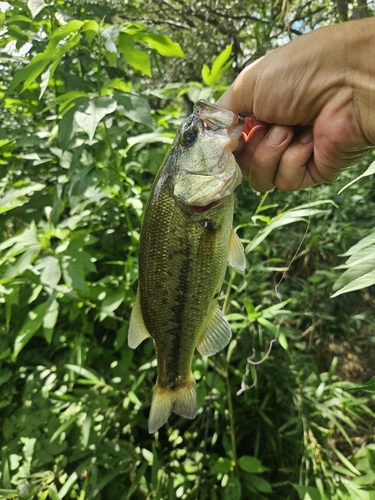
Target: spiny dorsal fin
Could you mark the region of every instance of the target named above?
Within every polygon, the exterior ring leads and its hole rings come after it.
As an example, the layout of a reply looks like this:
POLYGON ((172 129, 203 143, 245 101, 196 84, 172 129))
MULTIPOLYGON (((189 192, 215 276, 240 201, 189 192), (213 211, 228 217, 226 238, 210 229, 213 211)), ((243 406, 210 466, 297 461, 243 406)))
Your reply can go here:
POLYGON ((176 413, 186 418, 195 418, 197 411, 196 383, 191 373, 191 379, 187 384, 177 389, 171 390, 162 389, 157 382, 154 390, 149 418, 148 428, 150 433, 154 433, 165 423, 172 412, 176 413))
POLYGON ((232 230, 229 244, 228 261, 229 265, 243 272, 246 267, 246 261, 245 252, 242 244, 237 234, 232 230))
POLYGON ((219 307, 217 307, 214 312, 206 330, 198 341, 196 348, 202 355, 210 356, 218 352, 228 345, 232 335, 230 326, 223 313, 219 307))
POLYGON ((138 291, 136 298, 134 306, 131 314, 128 335, 128 343, 129 347, 135 349, 141 342, 147 338, 151 337, 144 323, 141 309, 139 295, 138 291))

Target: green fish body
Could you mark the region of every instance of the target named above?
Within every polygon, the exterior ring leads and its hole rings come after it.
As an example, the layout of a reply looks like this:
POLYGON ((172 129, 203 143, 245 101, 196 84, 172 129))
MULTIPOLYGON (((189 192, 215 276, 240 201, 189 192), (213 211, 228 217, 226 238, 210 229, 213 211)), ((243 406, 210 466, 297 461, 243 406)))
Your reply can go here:
POLYGON ((149 422, 149 431, 153 433, 166 422, 171 412, 193 419, 197 411, 196 389, 191 367, 195 349, 204 355, 212 355, 224 348, 231 339, 231 329, 217 302, 224 278, 227 262, 243 271, 246 264, 242 244, 232 229, 234 196, 233 191, 241 180, 241 173, 232 153, 238 142, 242 127, 237 115, 201 101, 182 126, 154 182, 146 209, 140 237, 139 268, 139 285, 137 297, 130 321, 128 341, 130 347, 135 348, 146 338, 153 337, 155 345, 158 367, 158 375, 152 401, 149 422))

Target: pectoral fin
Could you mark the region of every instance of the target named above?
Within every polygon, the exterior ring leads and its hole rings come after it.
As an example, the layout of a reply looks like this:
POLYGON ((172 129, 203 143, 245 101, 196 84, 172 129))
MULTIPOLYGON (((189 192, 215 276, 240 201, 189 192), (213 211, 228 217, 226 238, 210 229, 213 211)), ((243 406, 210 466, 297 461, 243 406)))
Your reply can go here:
POLYGON ((229 246, 228 261, 229 265, 241 271, 244 271, 246 267, 246 259, 244 249, 242 244, 237 234, 232 230, 230 238, 229 246))
POLYGON ((136 298, 134 306, 131 314, 128 335, 128 343, 129 347, 135 349, 141 342, 147 338, 151 337, 144 323, 141 309, 139 295, 138 291, 136 298))
POLYGON ((219 307, 217 307, 206 330, 199 340, 196 349, 203 355, 210 356, 218 352, 228 345, 232 335, 230 326, 223 313, 219 307))

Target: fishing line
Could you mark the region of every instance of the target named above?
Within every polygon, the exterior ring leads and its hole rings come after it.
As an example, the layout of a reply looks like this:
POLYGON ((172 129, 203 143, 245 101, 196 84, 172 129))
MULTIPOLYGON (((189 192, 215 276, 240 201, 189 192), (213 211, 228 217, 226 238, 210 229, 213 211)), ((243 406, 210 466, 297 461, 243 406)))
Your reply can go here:
MULTIPOLYGON (((199 500, 199 496, 201 492, 202 485, 204 481, 203 474, 204 465, 203 465, 206 461, 206 457, 208 445, 208 441, 210 428, 210 424, 212 419, 213 409, 213 391, 216 372, 217 353, 214 357, 214 361, 212 369, 212 377, 211 386, 208 395, 207 401, 205 401, 206 411, 206 420, 204 426, 204 447, 202 453, 203 455, 199 465, 199 472, 198 483, 195 498, 195 500, 199 500)), ((201 425, 202 430, 203 425, 201 425)))
MULTIPOLYGON (((278 340, 280 329, 284 322, 285 316, 285 310, 284 305, 281 311, 282 315, 276 327, 275 337, 271 340, 267 351, 263 358, 257 362, 253 360, 256 354, 256 350, 253 348, 252 356, 248 357, 244 375, 243 376, 241 384, 241 388, 237 391, 236 395, 239 396, 244 392, 253 388, 257 382, 257 374, 256 367, 264 362, 269 356, 272 350, 274 343, 278 340), (254 366, 254 380, 251 386, 247 386, 245 381, 250 374, 250 367, 254 366)), ((308 199, 308 216, 306 228, 303 236, 292 258, 283 272, 279 280, 276 284, 274 288, 275 295, 281 304, 282 302, 282 297, 279 288, 281 284, 285 279, 287 273, 299 254, 301 248, 306 238, 310 228, 311 218, 311 194, 312 190, 310 185, 307 190, 309 194, 308 199)))

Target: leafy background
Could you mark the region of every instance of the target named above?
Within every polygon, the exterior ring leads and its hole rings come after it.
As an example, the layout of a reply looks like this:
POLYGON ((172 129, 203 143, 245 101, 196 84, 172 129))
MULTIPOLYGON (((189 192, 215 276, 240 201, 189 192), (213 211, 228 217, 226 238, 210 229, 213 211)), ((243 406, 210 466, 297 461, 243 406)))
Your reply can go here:
POLYGON ((18 0, 1 4, 0 18, 0 166, 0 387, 1 462, 0 498, 33 499, 239 499, 370 500, 375 499, 374 308, 374 156, 372 152, 334 185, 319 186, 301 193, 269 193, 261 197, 244 185, 237 192, 235 225, 247 251, 248 266, 244 276, 229 269, 220 299, 235 334, 227 350, 214 358, 195 357, 193 369, 198 382, 199 414, 192 422, 174 415, 154 437, 147 433, 147 420, 156 370, 153 342, 145 342, 134 352, 126 346, 128 322, 137 287, 137 255, 140 225, 151 182, 181 122, 198 98, 217 99, 244 65, 281 43, 320 25, 373 14, 373 2, 253 2, 177 1, 91 2, 18 0))

